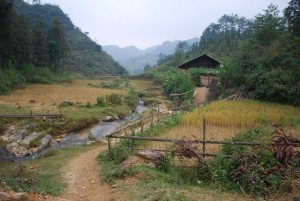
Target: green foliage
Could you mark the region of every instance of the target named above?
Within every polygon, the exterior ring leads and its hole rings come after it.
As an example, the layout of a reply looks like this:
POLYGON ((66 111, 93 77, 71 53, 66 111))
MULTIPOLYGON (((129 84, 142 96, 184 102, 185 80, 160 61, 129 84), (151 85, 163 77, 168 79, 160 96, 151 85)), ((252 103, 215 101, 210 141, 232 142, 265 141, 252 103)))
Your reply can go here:
POLYGON ((58 106, 59 108, 68 107, 74 106, 74 103, 70 101, 65 101, 61 102, 58 106))
POLYGON ((291 32, 296 36, 300 36, 300 2, 297 0, 292 0, 289 2, 289 6, 284 10, 284 14, 286 18, 288 23, 288 27, 291 32))
MULTIPOLYGON (((106 53, 102 51, 101 46, 92 41, 87 35, 83 33, 73 24, 68 16, 57 6, 46 4, 31 5, 21 0, 0 0, 0 7, 0 70, 14 67, 19 70, 23 70, 23 67, 33 64, 38 67, 44 67, 43 69, 36 68, 31 70, 39 70, 44 72, 35 73, 28 72, 29 68, 25 70, 29 79, 25 81, 33 80, 33 82, 49 83, 56 78, 49 78, 49 74, 44 68, 48 68, 59 73, 66 71, 83 74, 85 76, 95 77, 101 75, 127 75, 128 73, 125 69, 116 62, 106 53)), ((1 83, 0 90, 0 94, 9 93, 11 87, 10 83, 1 83)))
POLYGON ((187 71, 190 73, 193 80, 195 84, 195 86, 200 87, 201 85, 201 81, 200 76, 203 75, 218 75, 220 70, 218 69, 202 68, 192 68, 187 71))
POLYGON ((124 89, 129 87, 129 81, 127 79, 123 79, 117 78, 110 82, 101 82, 97 85, 93 84, 88 84, 88 86, 95 87, 111 89, 124 89))
POLYGON ((31 141, 30 141, 29 145, 32 149, 33 148, 39 147, 40 143, 40 139, 38 138, 35 139, 31 141))
POLYGON ((0 75, 1 79, 0 86, 0 94, 8 95, 11 91, 12 88, 24 88, 26 85, 26 81, 22 74, 18 71, 15 69, 11 68, 11 69, 0 70, 0 75))
POLYGON ((163 171, 168 172, 170 171, 172 164, 173 166, 172 159, 173 159, 172 155, 171 150, 167 150, 166 152, 165 150, 165 154, 163 159, 159 165, 158 168, 163 171))
MULTIPOLYGON (((251 129, 243 133, 238 133, 235 137, 228 141, 239 142, 252 142, 256 140, 261 134, 259 130, 255 129, 251 129)), ((229 155, 240 155, 242 154, 247 152, 245 151, 250 151, 251 148, 246 146, 237 146, 227 145, 223 145, 221 152, 224 154, 229 155)))
POLYGON ((66 41, 65 34, 60 21, 56 18, 52 20, 51 25, 51 26, 48 31, 48 37, 47 35, 48 41, 48 50, 49 62, 49 66, 55 70, 56 71, 58 70, 60 61, 65 55, 66 53, 69 49, 69 47, 66 41))
MULTIPOLYGON (((184 71, 177 71, 174 69, 169 71, 165 81, 164 81, 163 85, 164 91, 168 96, 171 94, 179 94, 184 93, 190 91, 194 89, 194 84, 190 75, 190 74, 184 71)), ((179 97, 181 101, 188 99, 191 99, 193 95, 193 92, 185 94, 183 96, 179 97)))
POLYGON ((123 101, 122 99, 122 95, 113 93, 111 94, 106 96, 107 103, 111 105, 121 105, 123 101))
POLYGON ((132 89, 130 89, 127 94, 124 98, 125 103, 133 109, 136 108, 136 107, 138 103, 138 94, 139 96, 138 92, 132 89))
POLYGON ((104 96, 100 96, 98 97, 97 98, 97 105, 103 107, 105 107, 107 103, 106 104, 106 100, 104 96))

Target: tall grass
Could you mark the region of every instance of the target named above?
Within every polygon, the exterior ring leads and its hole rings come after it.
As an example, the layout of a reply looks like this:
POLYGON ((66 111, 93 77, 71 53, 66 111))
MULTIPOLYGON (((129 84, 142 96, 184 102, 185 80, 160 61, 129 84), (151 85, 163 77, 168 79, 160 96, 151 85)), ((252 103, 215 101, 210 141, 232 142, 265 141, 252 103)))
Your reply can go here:
POLYGON ((187 126, 191 125, 193 126, 202 127, 202 122, 205 117, 207 121, 207 125, 224 127, 228 127, 247 128, 254 127, 258 125, 266 125, 270 124, 274 122, 279 123, 285 125, 296 125, 300 123, 300 108, 286 105, 275 104, 273 103, 268 103, 250 100, 244 100, 240 101, 221 101, 213 102, 198 109, 191 113, 186 114, 182 119, 182 124, 187 126))

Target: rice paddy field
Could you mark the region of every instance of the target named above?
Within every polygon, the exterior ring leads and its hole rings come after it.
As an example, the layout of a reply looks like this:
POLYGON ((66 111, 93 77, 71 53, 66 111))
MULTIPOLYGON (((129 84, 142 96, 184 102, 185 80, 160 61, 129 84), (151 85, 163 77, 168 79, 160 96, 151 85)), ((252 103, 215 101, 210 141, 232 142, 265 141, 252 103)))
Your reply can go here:
MULTIPOLYGON (((263 138, 269 139, 273 130, 271 124, 276 123, 280 124, 290 133, 294 136, 300 138, 300 108, 290 106, 271 103, 267 103, 251 100, 243 100, 239 101, 219 101, 210 103, 183 115, 180 125, 170 129, 166 132, 159 135, 160 138, 175 139, 180 139, 184 137, 191 139, 202 139, 203 128, 203 119, 205 118, 207 123, 206 126, 206 140, 217 140, 221 141, 226 139, 230 139, 236 136, 237 133, 244 132, 251 128, 263 128, 263 138)), ((147 147, 151 149, 157 149, 162 150, 170 147, 172 143, 156 142, 148 142, 147 147)), ((220 150, 221 146, 217 145, 207 144, 205 149, 209 153, 216 153, 220 150)), ((199 149, 201 149, 201 145, 199 145, 199 149)))
MULTIPOLYGON (((103 80, 76 80, 69 83, 60 83, 48 85, 49 84, 32 84, 28 86, 24 89, 18 89, 14 91, 11 95, 7 96, 0 96, 0 113, 16 113, 21 114, 25 112, 25 111, 30 112, 30 110, 41 113, 45 112, 54 113, 60 112, 57 106, 60 102, 67 100, 79 104, 95 104, 97 97, 101 96, 105 96, 113 93, 122 94, 126 94, 128 89, 109 89, 97 88, 88 86, 88 84, 99 84, 103 80)), ((136 89, 141 90, 151 87, 154 83, 152 81, 144 80, 129 80, 129 85, 136 89)), ((112 80, 104 80, 107 82, 112 80)))
POLYGON ((215 126, 231 128, 249 128, 254 127, 260 125, 267 125, 273 123, 277 123, 282 125, 287 126, 291 124, 295 124, 300 123, 300 108, 295 107, 291 106, 272 103, 268 103, 251 100, 242 100, 240 101, 219 101, 213 102, 202 107, 189 114, 185 115, 182 120, 182 125, 187 126, 191 126, 202 127, 202 122, 204 118, 207 120, 207 125, 211 126, 215 126))

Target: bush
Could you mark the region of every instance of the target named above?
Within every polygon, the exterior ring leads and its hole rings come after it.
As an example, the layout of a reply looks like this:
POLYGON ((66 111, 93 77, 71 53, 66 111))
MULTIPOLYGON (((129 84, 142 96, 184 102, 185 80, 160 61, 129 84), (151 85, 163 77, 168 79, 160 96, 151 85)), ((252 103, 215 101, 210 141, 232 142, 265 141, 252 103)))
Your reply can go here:
MULTIPOLYGON (((291 188, 291 181, 294 177, 295 173, 300 171, 300 167, 291 160, 285 164, 281 163, 276 159, 272 150, 262 146, 260 147, 253 148, 242 146, 236 146, 224 145, 221 154, 231 154, 234 156, 228 159, 223 155, 221 155, 214 159, 210 163, 210 167, 208 172, 211 178, 214 182, 218 182, 222 185, 230 189, 241 189, 245 192, 254 194, 265 197, 269 196, 275 192, 282 191, 286 192, 288 188, 291 188)), ((241 133, 234 138, 233 141, 246 141, 251 142, 261 138, 261 131, 251 129, 245 133, 241 133)))
POLYGON ((103 107, 107 106, 106 105, 106 100, 104 96, 101 96, 97 97, 97 105, 103 107))
MULTIPOLYGON (((191 75, 185 71, 177 71, 174 69, 173 69, 169 71, 166 79, 164 83, 163 82, 163 87, 164 91, 168 96, 173 93, 179 94, 184 93, 190 91, 194 89, 194 84, 192 80, 191 75)), ((193 92, 189 93, 188 93, 180 97, 172 98, 174 101, 176 98, 181 100, 182 101, 188 99, 192 99, 193 93, 193 92)))
POLYGON ((122 96, 119 94, 118 94, 112 93, 114 94, 107 95, 106 98, 107 102, 111 105, 121 105, 122 103, 122 96))
POLYGON ((129 87, 129 81, 125 79, 122 79, 118 78, 110 82, 99 82, 101 83, 94 85, 96 84, 88 84, 88 86, 95 87, 111 89, 124 89, 129 87))
POLYGON ((17 88, 24 88, 26 85, 26 81, 24 77, 20 72, 13 68, 9 68, 11 69, 0 70, 0 75, 1 79, 0 86, 0 94, 4 95, 8 95, 11 91, 12 89, 17 88))
POLYGON ((127 92, 129 93, 125 96, 124 100, 127 105, 131 107, 131 109, 133 109, 137 106, 138 102, 138 92, 134 91, 136 90, 131 89, 127 92))

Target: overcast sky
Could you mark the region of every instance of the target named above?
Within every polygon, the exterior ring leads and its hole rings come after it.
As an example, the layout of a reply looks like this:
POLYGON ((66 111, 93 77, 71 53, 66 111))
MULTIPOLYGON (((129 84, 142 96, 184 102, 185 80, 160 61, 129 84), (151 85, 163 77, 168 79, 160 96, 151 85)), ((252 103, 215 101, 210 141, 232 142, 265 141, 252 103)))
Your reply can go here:
POLYGON ((223 14, 237 14, 248 18, 252 18, 259 13, 261 13, 272 3, 278 6, 281 11, 287 7, 289 0, 42 0, 42 2, 59 5, 65 13, 68 13, 72 21, 76 26, 80 27, 83 32, 89 32, 90 37, 101 45, 118 45, 122 47, 132 45, 136 46, 143 49, 151 46, 160 44, 164 41, 169 40, 184 40, 196 37, 200 37, 205 28, 211 23, 216 22, 223 14))

